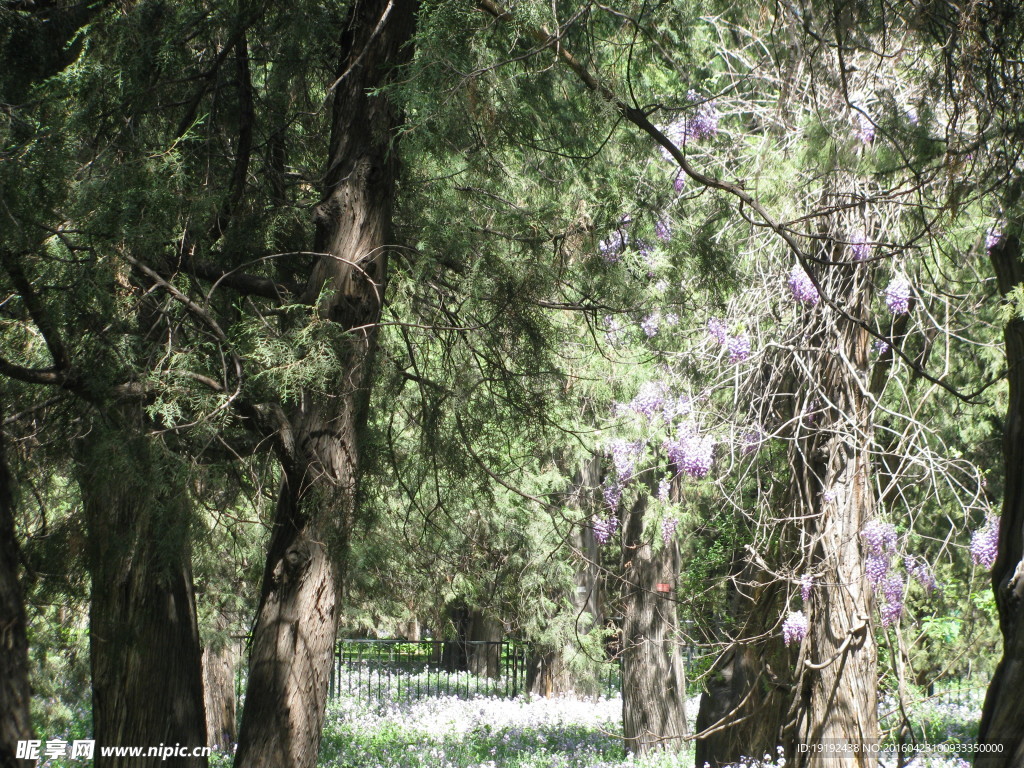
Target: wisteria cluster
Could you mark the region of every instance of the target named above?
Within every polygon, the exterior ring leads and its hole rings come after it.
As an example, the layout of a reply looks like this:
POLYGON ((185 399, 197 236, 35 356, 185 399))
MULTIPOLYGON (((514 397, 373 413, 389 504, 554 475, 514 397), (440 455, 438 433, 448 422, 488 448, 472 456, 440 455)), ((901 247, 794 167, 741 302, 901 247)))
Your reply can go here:
POLYGON ((718 318, 711 318, 707 324, 707 330, 710 336, 719 344, 725 346, 729 354, 729 359, 732 364, 745 360, 750 356, 752 348, 750 337, 745 331, 735 335, 729 334, 726 323, 718 318))
POLYGON ((864 144, 870 144, 875 139, 876 128, 873 122, 867 115, 862 112, 858 112, 858 121, 857 136, 864 144))
POLYGON ((894 571, 887 574, 882 585, 882 591, 884 602, 880 609, 883 627, 888 627, 898 623, 903 611, 904 582, 902 577, 894 571))
POLYGON ((890 570, 891 560, 896 547, 897 535, 895 528, 891 523, 873 520, 860 533, 868 548, 865 564, 866 575, 876 592, 880 591, 884 601, 880 609, 883 626, 887 627, 897 622, 902 614, 903 608, 904 580, 900 575, 890 570))
POLYGON ((874 520, 866 525, 861 534, 871 551, 877 554, 890 553, 894 550, 897 540, 897 534, 894 526, 890 523, 874 520))
POLYGON ((666 400, 666 387, 662 382, 650 381, 642 384, 637 394, 627 407, 648 419, 652 419, 660 412, 664 411, 666 400))
POLYGON ((642 441, 635 441, 615 440, 609 446, 609 452, 612 458, 616 473, 618 484, 623 485, 627 484, 634 476, 636 461, 643 452, 645 445, 642 441))
POLYGON ((808 630, 808 619, 802 610, 791 612, 784 621, 782 628, 784 642, 788 646, 794 643, 800 643, 806 637, 808 630))
POLYGON ((741 452, 743 456, 749 456, 755 454, 760 448, 765 439, 763 432, 759 429, 753 428, 745 430, 741 435, 740 440, 741 452))
POLYGON ((613 515, 606 518, 595 518, 592 523, 595 538, 600 545, 606 545, 617 529, 618 525, 618 519, 613 515))
MULTIPOLYGON (((713 101, 709 100, 702 100, 695 90, 690 90, 687 95, 687 99, 693 104, 697 105, 692 115, 683 115, 661 130, 673 144, 680 147, 689 142, 717 136, 720 115, 713 101)), ((675 161, 670 152, 666 148, 660 147, 661 154, 667 161, 675 161)))
POLYGON ((885 290, 885 301, 888 308, 893 314, 905 314, 909 312, 909 304, 911 293, 910 285, 905 276, 901 275, 897 275, 890 283, 885 290))
POLYGON ((725 344, 728 334, 728 328, 723 320, 716 318, 712 318, 708 320, 707 327, 708 332, 711 337, 720 344, 725 344))
POLYGON ((908 555, 904 559, 904 566, 909 576, 918 582, 924 590, 926 594, 931 594, 938 586, 937 580, 931 568, 923 561, 919 559, 908 555))
POLYGON ((655 224, 655 233, 659 240, 667 243, 672 237, 672 232, 671 223, 666 219, 659 219, 655 224))
POLYGON ((640 324, 641 328, 647 337, 650 338, 656 335, 660 327, 660 317, 658 313, 652 313, 643 319, 640 324))
POLYGON ((871 246, 867 241, 866 237, 863 231, 858 230, 850 235, 850 248, 852 256, 855 261, 861 261, 865 260, 870 256, 871 250, 871 246))
POLYGON ((679 472, 684 472, 692 478, 703 478, 710 472, 713 462, 714 441, 708 436, 699 436, 691 434, 684 434, 675 440, 667 440, 664 445, 668 456, 679 472))
POLYGON ((819 302, 820 298, 819 292, 812 282, 810 277, 801 265, 795 264, 789 273, 788 284, 790 289, 795 300, 813 306, 819 302))
POLYGON ((972 560, 976 565, 989 570, 993 567, 998 553, 998 538, 999 516, 993 516, 988 518, 984 526, 973 533, 970 548, 972 560))
POLYGON ((876 339, 872 345, 872 349, 876 354, 881 355, 885 354, 889 350, 890 346, 885 340, 880 339, 876 339))
POLYGON ((661 531, 662 539, 666 546, 667 546, 674 536, 679 522, 677 518, 673 517, 667 517, 662 520, 661 531))
POLYGON ((694 115, 687 123, 686 134, 687 138, 698 139, 712 137, 717 134, 720 115, 712 100, 703 100, 693 89, 687 92, 687 98, 690 102, 698 105, 694 115))
POLYGON ((667 479, 663 479, 659 481, 657 493, 657 497, 660 502, 665 503, 669 501, 671 482, 667 479))
POLYGON ((621 501, 623 491, 621 485, 617 483, 611 483, 604 486, 602 492, 604 501, 609 510, 614 514, 617 510, 621 501))
POLYGON ((814 578, 810 574, 806 574, 800 578, 801 594, 802 600, 806 603, 810 598, 814 584, 814 578))
POLYGON ((743 332, 736 336, 730 336, 726 342, 730 362, 735 363, 745 360, 750 356, 752 347, 750 339, 747 333, 743 332))
POLYGON ((868 548, 866 559, 866 569, 868 578, 872 585, 876 587, 881 584, 889 570, 891 556, 895 549, 897 538, 895 527, 891 523, 887 523, 877 520, 873 520, 866 525, 861 534, 868 548))

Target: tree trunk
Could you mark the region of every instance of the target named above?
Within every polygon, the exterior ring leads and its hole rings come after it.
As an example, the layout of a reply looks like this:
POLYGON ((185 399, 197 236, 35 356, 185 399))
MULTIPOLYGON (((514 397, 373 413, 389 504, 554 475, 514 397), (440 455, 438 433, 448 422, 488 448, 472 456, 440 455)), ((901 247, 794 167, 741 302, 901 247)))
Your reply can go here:
MULTIPOLYGON (((190 513, 185 489, 172 483, 173 468, 160 461, 159 453, 146 436, 96 425, 84 444, 80 466, 80 485, 88 529, 92 588, 90 610, 90 653, 93 693, 93 731, 98 746, 203 746, 206 742, 200 647, 192 582, 188 533, 190 513)), ((102 756, 97 750, 94 764, 100 768, 147 765, 162 765, 195 768, 206 765, 206 758, 149 758, 102 756)))
POLYGON ((310 768, 316 764, 336 630, 336 601, 347 539, 353 525, 360 460, 360 433, 366 420, 372 362, 385 286, 397 161, 393 149, 399 118, 386 95, 373 92, 386 85, 394 68, 408 59, 417 5, 416 0, 361 0, 353 5, 343 34, 341 65, 334 91, 332 126, 323 200, 315 210, 317 235, 313 250, 324 255, 316 262, 303 297, 318 306, 320 317, 337 323, 342 332, 335 343, 339 375, 318 392, 304 391, 299 407, 290 416, 289 434, 281 435, 283 478, 265 570, 250 656, 250 672, 235 767, 310 768))
POLYGON ((504 636, 504 627, 500 622, 479 609, 472 611, 468 637, 469 641, 467 651, 469 672, 480 677, 498 678, 500 673, 501 642, 504 636))
MULTIPOLYGON (((1016 316, 1006 325, 1004 333, 1008 374, 1009 398, 1004 437, 1005 486, 997 558, 991 574, 1003 640, 1003 654, 992 679, 985 699, 979 733, 979 743, 1001 745, 1001 753, 980 752, 974 757, 977 768, 999 768, 1024 765, 1024 660, 1024 578, 1020 577, 1024 559, 1024 484, 1020 468, 1024 465, 1024 320, 1016 316)), ((989 253, 998 281, 1000 291, 1004 296, 1024 281, 1024 269, 1021 262, 1021 244, 1018 236, 1007 234, 989 253)))
POLYGON ((791 659, 777 633, 773 633, 786 590, 744 558, 744 552, 736 552, 730 582, 740 581, 744 588, 733 588, 730 597, 730 633, 734 640, 718 660, 708 677, 706 689, 702 694, 696 724, 697 735, 709 730, 706 736, 697 738, 695 764, 698 768, 706 763, 713 768, 740 762, 743 757, 775 754, 792 692, 791 659), (758 578, 762 584, 751 587, 758 578))
POLYGON ((30 712, 30 692, 28 676, 28 650, 25 606, 19 578, 19 549, 15 533, 12 479, 7 466, 3 435, 0 431, 0 768, 13 768, 30 765, 32 761, 15 760, 17 741, 33 739, 30 712))
POLYGON ((215 618, 217 637, 204 648, 202 662, 203 670, 207 740, 209 746, 231 752, 231 745, 238 743, 236 716, 235 672, 239 656, 235 639, 223 636, 228 627, 228 621, 219 610, 215 618))
POLYGON ((622 657, 624 742, 628 753, 642 754, 655 750, 679 751, 684 746, 683 737, 688 735, 685 713, 685 672, 680 651, 680 639, 675 594, 679 563, 678 549, 674 541, 656 552, 643 536, 646 497, 641 497, 625 515, 623 527, 622 581, 623 587, 622 657))
MULTIPOLYGON (((870 384, 870 335, 853 321, 824 306, 814 312, 808 331, 813 341, 808 366, 812 388, 807 407, 813 418, 800 416, 790 458, 793 469, 792 507, 810 555, 803 568, 818 575, 809 605, 803 607, 808 614, 809 630, 797 660, 796 684, 787 739, 791 760, 797 767, 832 765, 840 758, 846 766, 875 765, 875 757, 859 752, 849 760, 818 751, 799 752, 800 744, 873 744, 880 738, 877 714, 877 653, 872 626, 873 593, 866 576, 860 533, 874 515, 875 501, 871 478, 873 412, 867 390, 870 384)), ((853 318, 869 319, 871 290, 868 268, 855 265, 835 265, 821 272, 823 289, 853 318)))
MULTIPOLYGON (((597 695, 600 689, 600 671, 596 677, 581 676, 570 669, 566 661, 583 652, 576 640, 603 625, 601 551, 590 525, 573 525, 569 542, 573 550, 579 554, 579 561, 574 574, 574 588, 569 598, 575 620, 572 635, 561 647, 539 643, 532 644, 527 662, 527 689, 531 694, 548 697, 567 693, 597 695)), ((601 482, 602 462, 599 457, 590 457, 576 473, 568 494, 569 503, 585 521, 603 502, 601 496, 601 482)), ((595 666, 602 660, 593 659, 595 666)))

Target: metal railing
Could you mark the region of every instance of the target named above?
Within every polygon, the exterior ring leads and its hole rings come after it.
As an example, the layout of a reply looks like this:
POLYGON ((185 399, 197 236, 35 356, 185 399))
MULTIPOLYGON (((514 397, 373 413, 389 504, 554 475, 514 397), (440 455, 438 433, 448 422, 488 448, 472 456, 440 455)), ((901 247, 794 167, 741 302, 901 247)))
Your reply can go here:
POLYGON ((526 666, 530 646, 520 641, 472 641, 440 640, 406 641, 370 639, 338 640, 332 667, 329 685, 330 699, 345 694, 368 699, 398 699, 442 695, 468 696, 479 695, 513 697, 523 692, 526 685, 526 666))

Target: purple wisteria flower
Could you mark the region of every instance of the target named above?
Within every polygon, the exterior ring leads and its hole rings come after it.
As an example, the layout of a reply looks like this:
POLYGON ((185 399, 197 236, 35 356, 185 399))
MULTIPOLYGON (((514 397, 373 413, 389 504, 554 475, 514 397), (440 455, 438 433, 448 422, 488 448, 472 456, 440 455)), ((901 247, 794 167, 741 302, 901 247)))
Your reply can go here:
POLYGON ((636 461, 643 452, 645 445, 643 441, 635 441, 631 442, 619 439, 613 441, 609 446, 609 450, 616 472, 618 485, 626 485, 634 476, 636 461))
POLYGON ((763 433, 760 429, 755 428, 746 430, 740 435, 741 454, 744 456, 750 456, 757 452, 760 448, 765 438, 763 433))
POLYGON ((736 363, 747 359, 751 353, 751 342, 747 333, 744 332, 736 336, 729 336, 726 340, 726 346, 729 353, 729 359, 731 363, 736 363))
POLYGON ((659 219, 655 224, 655 233, 659 240, 667 243, 672 237, 672 230, 670 221, 667 219, 659 219))
POLYGON ((872 343, 872 351, 873 351, 880 356, 885 354, 890 348, 890 345, 885 340, 877 339, 872 343))
POLYGON ((895 549, 897 538, 896 529, 892 524, 878 520, 872 520, 862 530, 861 535, 871 552, 879 555, 892 553, 895 549))
POLYGON ((788 646, 795 642, 799 644, 806 637, 808 630, 808 621, 806 615, 801 611, 790 612, 786 619, 784 620, 782 629, 784 642, 788 646))
POLYGON ((718 131, 720 116, 715 104, 710 100, 701 100, 700 96, 693 89, 687 92, 687 99, 692 103, 699 104, 693 116, 686 124, 685 133, 687 138, 691 138, 696 140, 715 136, 718 131))
POLYGON ((623 491, 621 486, 618 482, 610 484, 606 484, 602 490, 603 499, 608 509, 614 514, 617 510, 621 501, 623 491))
POLYGON ((666 479, 661 479, 658 486, 657 497, 660 502, 665 503, 669 502, 670 486, 670 480, 666 479))
POLYGON ((814 583, 814 579, 810 574, 806 574, 800 578, 801 594, 802 600, 806 603, 810 598, 814 583))
POLYGON ((894 315, 905 314, 909 312, 909 304, 911 293, 910 285, 905 276, 901 274, 895 277, 890 283, 885 290, 885 301, 888 308, 894 315))
POLYGON ((677 468, 678 472, 684 472, 692 478, 703 478, 709 473, 713 462, 714 441, 709 437, 702 437, 691 434, 684 434, 679 439, 666 441, 665 448, 670 460, 677 468))
POLYGON ((667 546, 674 536, 679 522, 677 518, 673 517, 667 517, 662 521, 661 532, 664 544, 667 546))
POLYGON ((931 594, 938 586, 937 580, 931 568, 923 560, 907 555, 904 559, 904 566, 909 576, 918 582, 927 594, 931 594))
POLYGON ((659 313, 656 312, 649 315, 642 320, 640 324, 641 328, 649 339, 657 334, 660 327, 661 318, 659 313))
POLYGON ((880 610, 883 627, 888 627, 897 623, 902 615, 903 609, 904 581, 898 573, 890 572, 885 578, 882 588, 884 602, 880 610))
POLYGON ((650 420, 665 408, 666 388, 664 383, 656 381, 649 381, 642 384, 637 394, 629 404, 630 409, 650 420))
POLYGON ((858 121, 857 136, 859 140, 865 144, 871 144, 875 137, 876 127, 870 118, 862 112, 858 112, 858 121))
POLYGON ((858 230, 850 235, 850 248, 852 257, 856 261, 862 261, 868 258, 871 252, 871 245, 869 244, 863 231, 858 230))
POLYGON ((666 399, 663 411, 663 416, 666 422, 670 423, 680 416, 686 416, 692 413, 692 404, 689 398, 684 395, 677 396, 679 397, 666 399))
POLYGON ((810 277, 800 264, 796 264, 789 273, 788 284, 793 296, 796 301, 814 306, 819 302, 820 296, 810 277))
POLYGON ((685 174, 680 170, 676 175, 673 182, 673 186, 674 190, 677 194, 681 194, 685 186, 685 174))
POLYGON ((606 518, 597 518, 592 521, 592 525, 595 538, 600 545, 605 545, 611 538, 618 526, 618 519, 613 515, 606 518))
POLYGON ((993 568, 998 552, 999 516, 990 516, 983 527, 973 532, 970 548, 972 560, 975 564, 987 570, 993 568))
POLYGON ((607 263, 612 264, 619 262, 621 259, 622 253, 628 241, 628 239, 624 231, 620 230, 616 230, 610 236, 599 243, 599 250, 607 263))
POLYGON ((725 344, 728 335, 725 322, 717 318, 710 318, 707 324, 707 330, 710 336, 720 344, 725 344))

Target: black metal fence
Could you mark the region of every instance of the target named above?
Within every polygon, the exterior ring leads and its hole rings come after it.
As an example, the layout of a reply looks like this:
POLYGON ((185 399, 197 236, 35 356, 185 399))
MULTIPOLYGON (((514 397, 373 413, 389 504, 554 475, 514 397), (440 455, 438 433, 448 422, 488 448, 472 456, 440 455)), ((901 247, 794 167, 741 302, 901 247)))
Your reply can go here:
POLYGON ((329 693, 331 699, 344 694, 370 699, 398 699, 440 695, 472 696, 476 694, 513 697, 525 691, 529 648, 526 643, 515 641, 474 641, 426 640, 414 642, 394 640, 356 639, 337 642, 330 678, 329 693))

